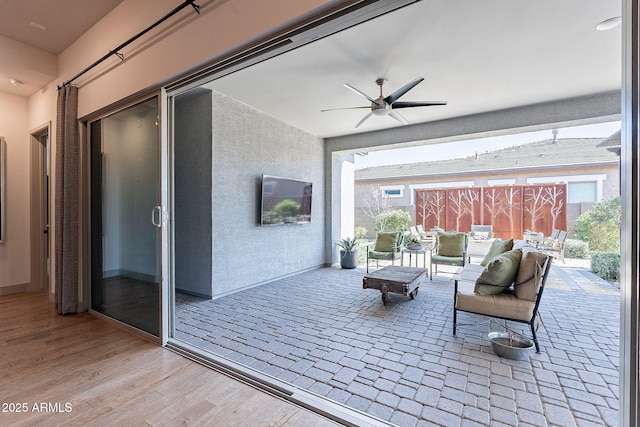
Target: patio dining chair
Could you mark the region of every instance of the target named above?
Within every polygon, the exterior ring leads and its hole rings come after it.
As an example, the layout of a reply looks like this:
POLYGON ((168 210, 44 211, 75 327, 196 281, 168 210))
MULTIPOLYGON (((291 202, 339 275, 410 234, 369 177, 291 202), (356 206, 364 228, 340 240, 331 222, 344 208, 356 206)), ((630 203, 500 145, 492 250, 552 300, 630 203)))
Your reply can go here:
POLYGON ((492 225, 484 225, 472 224, 470 230, 470 236, 472 239, 483 240, 489 239, 493 237, 492 225))
POLYGON ((565 263, 564 255, 564 251, 567 235, 568 237, 568 232, 564 230, 559 230, 555 239, 550 239, 538 245, 538 249, 550 255, 560 259, 565 263))

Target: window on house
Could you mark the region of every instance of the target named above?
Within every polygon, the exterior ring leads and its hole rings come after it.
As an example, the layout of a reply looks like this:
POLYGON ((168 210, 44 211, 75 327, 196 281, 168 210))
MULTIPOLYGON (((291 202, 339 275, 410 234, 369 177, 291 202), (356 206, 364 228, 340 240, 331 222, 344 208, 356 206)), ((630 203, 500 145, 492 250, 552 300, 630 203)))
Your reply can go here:
POLYGON ((396 197, 403 197, 403 193, 404 187, 403 185, 398 185, 396 186, 381 186, 380 188, 386 195, 386 196, 391 198, 396 197))
POLYGON ((568 182, 568 203, 596 202, 597 202, 597 182, 568 182))

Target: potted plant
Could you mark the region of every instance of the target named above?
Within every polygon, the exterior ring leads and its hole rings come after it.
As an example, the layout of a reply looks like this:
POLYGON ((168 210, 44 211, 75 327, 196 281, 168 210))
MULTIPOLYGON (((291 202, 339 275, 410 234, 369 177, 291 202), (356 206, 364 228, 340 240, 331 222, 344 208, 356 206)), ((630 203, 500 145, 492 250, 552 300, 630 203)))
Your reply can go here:
POLYGON ((358 239, 355 237, 352 238, 348 237, 342 239, 335 244, 341 248, 340 253, 340 263, 342 268, 349 269, 353 269, 357 267, 358 263, 358 254, 357 245, 358 239))
POLYGON ((406 239, 406 247, 409 249, 414 250, 418 250, 422 249, 422 245, 419 236, 415 234, 410 234, 406 239))

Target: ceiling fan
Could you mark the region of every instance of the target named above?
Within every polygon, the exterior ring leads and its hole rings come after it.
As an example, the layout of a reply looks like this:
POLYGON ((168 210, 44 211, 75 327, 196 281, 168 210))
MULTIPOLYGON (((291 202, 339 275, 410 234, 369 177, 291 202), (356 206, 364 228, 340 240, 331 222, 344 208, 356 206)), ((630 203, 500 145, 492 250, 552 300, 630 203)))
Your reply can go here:
POLYGON ((371 108, 370 112, 355 125, 356 128, 363 124, 367 119, 373 115, 380 116, 385 116, 387 115, 404 124, 410 124, 396 109, 403 108, 429 106, 442 105, 446 105, 447 101, 398 102, 399 98, 424 80, 424 78, 419 77, 405 85, 385 98, 382 93, 382 87, 388 80, 384 78, 380 78, 376 80, 376 84, 380 87, 380 95, 376 100, 368 96, 368 95, 347 83, 343 84, 343 86, 371 102, 370 106, 337 108, 320 110, 321 112, 350 109, 367 108, 371 108))

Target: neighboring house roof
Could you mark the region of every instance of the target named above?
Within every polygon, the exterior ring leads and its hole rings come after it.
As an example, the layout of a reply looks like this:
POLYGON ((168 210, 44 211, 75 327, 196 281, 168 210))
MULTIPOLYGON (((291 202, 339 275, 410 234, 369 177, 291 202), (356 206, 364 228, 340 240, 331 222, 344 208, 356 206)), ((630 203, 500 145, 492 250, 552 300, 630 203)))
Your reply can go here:
POLYGON ((565 138, 554 141, 550 139, 516 146, 509 148, 485 152, 464 158, 363 168, 355 171, 355 180, 360 181, 394 179, 409 177, 423 177, 447 174, 462 174, 484 172, 511 171, 538 169, 550 169, 575 166, 592 166, 609 164, 614 165, 618 164, 619 159, 617 155, 600 146, 603 138, 565 138))
POLYGON ((606 147, 608 151, 612 152, 619 156, 621 155, 621 131, 618 131, 597 145, 599 147, 606 147))

